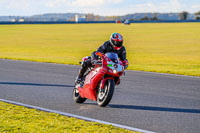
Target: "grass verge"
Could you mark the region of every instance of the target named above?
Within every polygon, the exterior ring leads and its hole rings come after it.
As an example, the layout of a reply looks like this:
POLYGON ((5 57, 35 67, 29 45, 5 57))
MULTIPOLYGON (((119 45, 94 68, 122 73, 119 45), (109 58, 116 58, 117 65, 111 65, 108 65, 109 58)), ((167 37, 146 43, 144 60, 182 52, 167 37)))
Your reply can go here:
POLYGON ((10 104, 0 101, 0 132, 3 133, 11 132, 18 133, 30 133, 30 132, 34 133, 36 132, 41 133, 39 132, 48 133, 95 133, 126 133, 135 133, 135 132, 115 127, 111 125, 107 125, 94 122, 90 122, 60 115, 58 114, 45 112, 34 109, 31 109, 21 106, 10 104))
POLYGON ((127 50, 127 57, 130 63, 129 68, 131 70, 136 70, 156 72, 187 75, 200 76, 200 23, 149 23, 145 24, 133 24, 129 25, 117 24, 77 24, 43 25, 0 25, 0 58, 7 59, 36 61, 41 62, 48 62, 68 64, 78 64, 82 57, 90 55, 94 51, 105 41, 109 39, 110 34, 114 32, 120 32, 124 37, 124 44, 127 50))

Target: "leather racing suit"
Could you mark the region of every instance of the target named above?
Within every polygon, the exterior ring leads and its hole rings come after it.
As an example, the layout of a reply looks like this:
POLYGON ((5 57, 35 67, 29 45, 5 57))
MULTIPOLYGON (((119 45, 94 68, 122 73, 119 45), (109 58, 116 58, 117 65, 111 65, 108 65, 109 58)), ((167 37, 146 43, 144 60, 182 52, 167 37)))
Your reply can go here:
MULTIPOLYGON (((104 44, 100 46, 97 50, 97 52, 100 52, 104 54, 109 52, 113 52, 117 54, 118 54, 118 56, 123 63, 125 68, 129 67, 128 66, 128 60, 126 58, 126 50, 124 46, 121 47, 121 49, 117 50, 114 49, 110 42, 111 41, 107 41, 105 42, 104 43, 104 44)), ((90 57, 86 57, 85 61, 84 59, 82 63, 82 68, 80 69, 78 79, 81 79, 88 68, 92 66, 93 63, 91 63, 99 57, 95 54, 96 51, 94 51, 91 56, 93 57, 88 56, 90 57)))

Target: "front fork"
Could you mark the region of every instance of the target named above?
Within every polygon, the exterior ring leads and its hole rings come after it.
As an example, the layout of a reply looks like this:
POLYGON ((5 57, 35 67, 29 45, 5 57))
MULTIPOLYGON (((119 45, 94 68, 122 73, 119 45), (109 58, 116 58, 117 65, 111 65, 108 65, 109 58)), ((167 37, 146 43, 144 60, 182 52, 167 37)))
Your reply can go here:
POLYGON ((112 77, 108 77, 104 78, 104 76, 102 80, 101 79, 100 88, 103 89, 105 84, 105 83, 108 79, 112 79, 115 83, 115 85, 119 85, 120 83, 120 78, 115 79, 112 77))

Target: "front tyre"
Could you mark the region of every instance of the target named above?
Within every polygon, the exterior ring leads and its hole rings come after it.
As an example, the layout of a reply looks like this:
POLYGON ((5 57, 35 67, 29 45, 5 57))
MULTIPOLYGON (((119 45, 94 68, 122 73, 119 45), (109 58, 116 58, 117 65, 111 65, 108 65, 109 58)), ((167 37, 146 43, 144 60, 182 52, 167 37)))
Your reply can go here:
POLYGON ((76 82, 73 90, 73 100, 77 103, 81 103, 85 102, 86 98, 82 98, 79 93, 78 88, 79 84, 77 83, 76 82))
POLYGON ((100 107, 105 107, 110 102, 114 92, 115 83, 114 80, 110 79, 108 79, 105 84, 103 89, 102 90, 99 86, 97 96, 97 102, 100 107))

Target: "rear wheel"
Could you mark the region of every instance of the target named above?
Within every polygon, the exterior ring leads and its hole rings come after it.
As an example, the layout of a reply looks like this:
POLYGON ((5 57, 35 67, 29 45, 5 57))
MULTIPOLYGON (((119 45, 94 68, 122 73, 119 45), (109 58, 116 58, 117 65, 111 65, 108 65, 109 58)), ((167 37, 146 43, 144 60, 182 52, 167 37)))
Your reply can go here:
POLYGON ((79 93, 78 89, 78 85, 79 87, 80 85, 81 84, 75 83, 73 91, 73 100, 77 103, 81 103, 85 102, 86 98, 82 98, 79 93))
POLYGON ((114 91, 115 84, 114 80, 110 79, 108 79, 105 84, 103 89, 102 89, 99 87, 97 95, 97 102, 99 106, 104 107, 111 101, 114 91))

